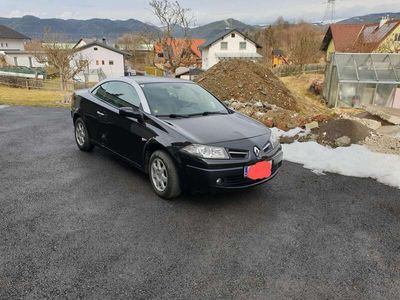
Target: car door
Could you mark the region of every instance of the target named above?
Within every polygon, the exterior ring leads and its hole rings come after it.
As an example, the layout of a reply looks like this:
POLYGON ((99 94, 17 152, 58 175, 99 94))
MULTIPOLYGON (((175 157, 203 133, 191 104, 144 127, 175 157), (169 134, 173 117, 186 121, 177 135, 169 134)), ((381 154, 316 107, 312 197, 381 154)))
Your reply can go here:
POLYGON ((141 166, 142 164, 142 152, 148 136, 151 136, 150 130, 145 123, 134 118, 119 115, 119 108, 124 107, 131 107, 138 110, 141 109, 141 103, 140 98, 135 88, 127 82, 119 81, 109 81, 106 87, 106 94, 105 101, 111 106, 106 115, 106 147, 121 155, 135 163, 141 166))
POLYGON ((108 82, 106 82, 96 88, 88 95, 89 101, 87 101, 82 105, 84 105, 85 117, 89 132, 92 138, 98 143, 104 146, 108 145, 107 144, 107 134, 109 122, 108 119, 108 115, 111 111, 109 110, 112 109, 106 102, 107 96, 106 90, 107 88, 108 82))

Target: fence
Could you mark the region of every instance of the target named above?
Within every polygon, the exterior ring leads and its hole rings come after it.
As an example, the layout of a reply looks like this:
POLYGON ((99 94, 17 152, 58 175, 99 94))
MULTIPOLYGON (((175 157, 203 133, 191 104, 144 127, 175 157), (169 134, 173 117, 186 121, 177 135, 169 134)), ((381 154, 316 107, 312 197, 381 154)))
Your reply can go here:
POLYGON ((272 69, 273 73, 278 76, 281 77, 292 76, 307 73, 319 73, 323 74, 325 72, 326 66, 325 64, 308 64, 303 66, 295 65, 284 65, 278 66, 272 69))
POLYGON ((44 81, 40 79, 9 76, 0 76, 0 84, 5 85, 11 87, 15 87, 31 89, 39 89, 43 88, 43 83, 44 81))
MULTIPOLYGON (((35 78, 31 78, 8 76, 0 76, 0 85, 16 88, 33 89, 39 90, 56 91, 61 91, 61 82, 59 78, 48 80, 39 79, 35 78)), ((67 82, 67 91, 72 91, 80 89, 85 89, 93 87, 97 83, 89 82, 88 83, 82 82, 67 82)))

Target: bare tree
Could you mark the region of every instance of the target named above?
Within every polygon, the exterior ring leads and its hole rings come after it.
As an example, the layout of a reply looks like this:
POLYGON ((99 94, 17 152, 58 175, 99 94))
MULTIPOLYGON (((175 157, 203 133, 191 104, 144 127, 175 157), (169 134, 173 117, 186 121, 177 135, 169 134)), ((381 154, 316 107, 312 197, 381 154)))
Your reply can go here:
POLYGON ((61 82, 60 90, 66 91, 68 87, 68 82, 81 72, 87 70, 89 64, 89 60, 77 54, 77 51, 68 47, 63 41, 60 35, 46 31, 44 42, 41 49, 37 49, 34 51, 34 55, 38 62, 47 64, 56 68, 59 74, 61 82))
POLYGON ((305 23, 301 23, 291 30, 288 45, 288 49, 290 54, 290 58, 294 64, 301 66, 310 63, 315 63, 319 61, 321 55, 319 50, 321 42, 321 37, 315 34, 315 29, 312 27, 313 25, 305 23))
POLYGON ((147 65, 154 65, 155 60, 154 49, 154 44, 158 37, 158 36, 154 29, 150 25, 145 27, 144 27, 142 31, 138 33, 127 33, 122 36, 118 41, 118 43, 123 50, 131 54, 130 62, 135 69, 139 70, 143 69, 147 65))
POLYGON ((323 56, 321 51, 319 50, 323 37, 323 32, 314 25, 304 22, 300 22, 296 24, 291 24, 280 17, 274 24, 268 27, 257 34, 257 39, 263 47, 264 54, 268 61, 271 61, 271 54, 273 49, 281 49, 291 63, 302 66, 306 64, 319 62, 323 56))
POLYGON ((0 67, 4 67, 8 66, 7 62, 5 58, 5 55, 1 54, 0 55, 0 67))
POLYGON ((172 76, 178 67, 190 65, 192 56, 191 47, 192 41, 190 37, 190 28, 194 23, 194 19, 189 8, 183 8, 178 1, 162 0, 152 0, 150 3, 151 9, 160 22, 163 28, 162 35, 159 39, 159 43, 163 52, 164 63, 164 67, 172 76), (175 37, 175 31, 181 30, 183 38, 178 41, 175 37))

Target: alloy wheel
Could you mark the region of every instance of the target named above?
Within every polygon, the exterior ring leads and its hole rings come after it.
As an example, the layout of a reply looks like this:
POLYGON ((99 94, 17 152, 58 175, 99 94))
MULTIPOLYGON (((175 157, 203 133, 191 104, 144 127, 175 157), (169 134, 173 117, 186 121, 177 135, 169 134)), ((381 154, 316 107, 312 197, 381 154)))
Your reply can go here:
POLYGON ((168 175, 166 167, 164 163, 161 159, 157 158, 155 158, 152 163, 151 166, 151 177, 153 184, 158 191, 160 192, 164 192, 167 187, 168 181, 168 175))
POLYGON ((86 136, 86 132, 84 126, 81 122, 78 122, 76 126, 76 130, 75 134, 76 136, 76 140, 79 146, 83 146, 85 142, 86 136))

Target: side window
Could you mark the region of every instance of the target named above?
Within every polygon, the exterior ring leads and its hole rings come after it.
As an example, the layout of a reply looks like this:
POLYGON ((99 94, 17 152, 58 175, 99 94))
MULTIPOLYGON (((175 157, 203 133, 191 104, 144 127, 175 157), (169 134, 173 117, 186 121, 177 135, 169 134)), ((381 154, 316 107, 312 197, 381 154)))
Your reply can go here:
POLYGON ((140 105, 140 100, 139 96, 134 88, 130 85, 128 83, 116 81, 111 81, 104 84, 97 88, 93 93, 99 98, 113 106, 118 108, 123 107, 134 107, 138 108, 140 105))
POLYGON ((221 48, 219 49, 223 50, 227 50, 228 48, 228 42, 221 42, 220 46, 221 48))

